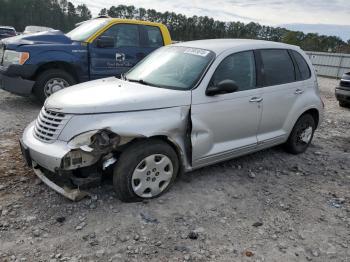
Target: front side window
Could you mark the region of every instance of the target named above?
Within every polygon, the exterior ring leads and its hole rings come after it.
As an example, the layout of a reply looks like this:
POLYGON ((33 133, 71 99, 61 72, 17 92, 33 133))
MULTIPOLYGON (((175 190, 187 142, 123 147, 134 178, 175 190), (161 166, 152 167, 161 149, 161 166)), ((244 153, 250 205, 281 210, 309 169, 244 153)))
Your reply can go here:
POLYGON ((159 28, 154 26, 144 26, 146 33, 146 43, 147 47, 160 47, 164 45, 162 34, 159 28))
POLYGON ((101 35, 104 36, 110 37, 114 39, 114 46, 115 48, 122 47, 139 47, 140 45, 140 39, 139 30, 137 25, 129 24, 118 24, 113 26, 107 30, 101 35))
POLYGON ((248 52, 243 52, 230 55, 223 60, 219 65, 216 70, 211 80, 210 84, 215 86, 220 82, 224 80, 233 80, 238 87, 238 91, 241 91, 253 89, 256 87, 256 77, 255 60, 253 51, 246 51, 248 52))
POLYGON ((298 67, 300 74, 300 79, 298 80, 305 80, 310 78, 311 76, 311 71, 307 63, 300 53, 296 52, 297 51, 292 51, 295 59, 298 66, 298 67))
POLYGON ((203 75, 206 69, 215 57, 214 53, 208 50, 194 48, 175 46, 167 46, 156 50, 139 63, 125 75, 125 79, 132 82, 137 82, 148 85, 165 88, 180 90, 190 90, 196 85, 203 75))
POLYGON ((264 80, 265 86, 271 86, 284 84, 296 81, 295 80, 295 71, 293 62, 287 50, 281 49, 272 49, 270 50, 260 50, 264 72, 264 80))

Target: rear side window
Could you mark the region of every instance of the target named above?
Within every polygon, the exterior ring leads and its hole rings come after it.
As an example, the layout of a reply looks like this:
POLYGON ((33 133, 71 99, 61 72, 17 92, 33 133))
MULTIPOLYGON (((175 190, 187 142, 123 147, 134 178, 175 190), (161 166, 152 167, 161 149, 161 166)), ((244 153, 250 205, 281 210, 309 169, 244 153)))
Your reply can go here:
POLYGON ((270 49, 268 50, 260 50, 262 62, 264 70, 264 86, 270 86, 284 84, 296 81, 295 80, 295 70, 293 62, 287 50, 281 49, 270 49))
POLYGON ((300 75, 299 79, 297 80, 305 80, 310 78, 311 76, 311 72, 309 67, 307 63, 303 57, 302 56, 302 55, 297 52, 293 50, 292 52, 294 57, 297 64, 300 75))
POLYGON ((162 34, 159 28, 154 26, 144 26, 144 27, 146 34, 146 43, 147 47, 156 47, 156 48, 160 47, 164 45, 163 40, 162 34))
POLYGON ((248 51, 232 54, 227 57, 220 63, 215 72, 213 76, 210 84, 216 86, 220 82, 224 80, 233 80, 239 88, 238 91, 250 90, 256 88, 256 80, 255 59, 253 51, 248 51))

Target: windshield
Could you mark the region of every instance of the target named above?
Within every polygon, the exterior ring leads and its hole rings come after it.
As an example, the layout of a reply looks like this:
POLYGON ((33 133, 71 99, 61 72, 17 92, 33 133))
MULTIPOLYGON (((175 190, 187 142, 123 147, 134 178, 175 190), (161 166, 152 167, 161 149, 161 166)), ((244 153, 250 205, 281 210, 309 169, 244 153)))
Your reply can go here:
POLYGON ((85 22, 79 26, 68 33, 65 35, 74 41, 85 41, 99 30, 105 26, 109 23, 109 19, 94 19, 96 20, 92 20, 85 22))
POLYGON ((168 46, 159 49, 151 54, 145 59, 138 64, 125 75, 125 79, 131 81, 153 86, 181 90, 187 90, 192 89, 199 80, 207 67, 215 56, 213 52, 207 50, 194 48, 185 47, 168 46))

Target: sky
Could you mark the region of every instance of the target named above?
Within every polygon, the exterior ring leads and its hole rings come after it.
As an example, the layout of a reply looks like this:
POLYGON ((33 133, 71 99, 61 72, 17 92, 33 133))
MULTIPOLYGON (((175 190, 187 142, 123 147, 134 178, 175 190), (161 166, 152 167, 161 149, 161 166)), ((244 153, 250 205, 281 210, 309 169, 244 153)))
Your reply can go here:
POLYGON ((131 5, 138 7, 151 8, 161 12, 168 11, 172 11, 190 16, 208 16, 218 20, 225 21, 257 22, 261 24, 276 26, 283 25, 288 28, 301 30, 306 32, 315 31, 324 34, 335 34, 341 37, 345 40, 350 39, 350 0, 215 0, 125 0, 121 1, 113 0, 70 0, 75 4, 80 4, 85 3, 92 12, 95 17, 102 8, 108 8, 113 5, 117 6, 118 4, 131 5))

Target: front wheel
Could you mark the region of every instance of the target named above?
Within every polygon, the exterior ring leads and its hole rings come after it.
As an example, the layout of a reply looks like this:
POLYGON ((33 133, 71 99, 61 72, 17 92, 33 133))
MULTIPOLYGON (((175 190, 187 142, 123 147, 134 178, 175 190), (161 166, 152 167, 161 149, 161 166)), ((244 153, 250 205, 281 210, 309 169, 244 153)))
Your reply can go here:
POLYGON ((299 118, 294 127, 285 145, 285 148, 287 152, 294 154, 299 154, 305 152, 312 140, 316 126, 314 118, 309 114, 304 114, 299 118))
POLYGON ((167 191, 173 183, 179 171, 179 161, 176 153, 172 147, 166 143, 160 140, 151 139, 133 144, 122 153, 114 169, 113 182, 118 198, 125 202, 134 202, 158 197, 167 191))
POLYGON ((50 69, 43 72, 37 77, 36 82, 34 88, 34 93, 37 98, 43 103, 47 97, 51 96, 52 94, 69 86, 76 84, 76 81, 73 76, 66 72, 66 71, 59 69, 50 69))

